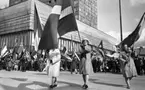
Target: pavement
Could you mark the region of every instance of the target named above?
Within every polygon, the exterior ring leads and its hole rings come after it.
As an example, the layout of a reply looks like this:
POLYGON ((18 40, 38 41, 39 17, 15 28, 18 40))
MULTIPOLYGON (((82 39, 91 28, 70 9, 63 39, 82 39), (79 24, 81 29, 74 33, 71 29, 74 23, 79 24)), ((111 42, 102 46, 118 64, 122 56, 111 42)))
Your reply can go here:
MULTIPOLYGON (((25 72, 15 71, 9 71, 1 70, 0 73, 0 90, 51 90, 49 87, 51 79, 47 76, 45 72, 39 72, 29 71, 25 72)), ((91 75, 90 74, 89 84, 88 82, 89 88, 86 90, 127 90, 129 89, 126 89, 126 85, 124 79, 121 74, 103 73, 96 73, 91 75)), ((85 90, 81 88, 83 81, 81 75, 77 74, 70 74, 70 72, 61 72, 59 77, 58 80, 58 87, 57 87, 52 90, 85 90)), ((139 76, 135 78, 131 81, 131 88, 130 90, 145 90, 145 76, 139 76)))

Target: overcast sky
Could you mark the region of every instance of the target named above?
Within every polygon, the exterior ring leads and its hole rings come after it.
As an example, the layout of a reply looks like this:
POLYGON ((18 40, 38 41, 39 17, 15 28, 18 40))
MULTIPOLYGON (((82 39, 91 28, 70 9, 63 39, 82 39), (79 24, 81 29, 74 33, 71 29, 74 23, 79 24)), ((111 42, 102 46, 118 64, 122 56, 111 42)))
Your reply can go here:
MULTIPOLYGON (((119 10, 118 6, 119 4, 119 0, 98 0, 98 29, 101 30, 117 39, 119 42, 120 40, 120 32, 119 15, 119 10)), ((122 4, 122 13, 123 29, 123 38, 125 38, 127 36, 134 30, 138 23, 142 15, 145 11, 145 0, 121 0, 122 4)), ((139 46, 144 45, 145 47, 145 31, 144 29, 140 39, 137 43, 136 45, 139 46)), ((8 5, 8 3, 9 0, 0 0, 0 7, 6 7, 4 6, 8 5)))
POLYGON ((0 8, 2 8, 9 5, 9 0, 0 0, 0 8))
MULTIPOLYGON (((120 29, 119 12, 119 0, 98 0, 98 28, 103 31, 118 39, 120 42, 120 29)), ((123 38, 124 38, 130 34, 136 27, 142 15, 145 11, 145 0, 121 0, 122 4, 122 13, 123 29, 123 38)), ((135 44, 138 46, 143 45, 145 45, 145 29, 144 29, 139 41, 135 44)))

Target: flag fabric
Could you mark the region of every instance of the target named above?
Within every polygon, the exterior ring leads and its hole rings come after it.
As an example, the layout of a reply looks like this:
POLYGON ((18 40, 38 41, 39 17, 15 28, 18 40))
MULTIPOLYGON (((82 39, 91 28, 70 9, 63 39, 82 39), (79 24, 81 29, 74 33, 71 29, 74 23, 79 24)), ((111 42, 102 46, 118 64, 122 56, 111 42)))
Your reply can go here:
POLYGON ((17 53, 18 47, 18 38, 15 38, 15 46, 14 46, 12 54, 15 55, 17 53))
POLYGON ((104 58, 105 54, 105 53, 103 45, 103 40, 101 40, 98 46, 100 49, 98 49, 100 53, 104 58))
POLYGON ((35 50, 37 51, 38 49, 39 42, 41 37, 42 31, 42 26, 39 15, 35 4, 35 8, 34 19, 34 35, 33 39, 32 44, 33 45, 35 50))
POLYGON ((99 48, 103 49, 103 41, 101 40, 98 46, 99 48))
POLYGON ((78 29, 75 17, 74 13, 73 4, 71 1, 72 0, 63 0, 62 5, 62 11, 59 19, 58 30, 58 34, 61 36, 69 32, 78 30, 78 29))
POLYGON ((23 43, 22 41, 18 47, 17 53, 20 55, 23 51, 24 48, 23 43))
POLYGON ((119 53, 113 53, 112 55, 110 54, 106 54, 106 56, 113 58, 119 58, 119 53))
POLYGON ((33 42, 32 40, 35 51, 39 50, 38 49, 38 47, 40 39, 38 35, 38 31, 36 31, 34 37, 33 38, 33 42))
POLYGON ((58 30, 58 24, 61 11, 62 7, 61 4, 62 6, 62 1, 60 0, 56 0, 56 4, 52 9, 51 14, 50 14, 46 23, 44 27, 44 28, 39 44, 38 49, 44 50, 55 49, 53 48, 58 48, 58 36, 57 38, 58 30))
POLYGON ((8 50, 6 45, 2 48, 1 52, 1 56, 3 56, 7 51, 8 50))
POLYGON ((121 49, 123 45, 124 47, 125 43, 128 47, 130 47, 139 39, 142 32, 143 28, 142 28, 145 23, 145 13, 144 13, 139 22, 139 23, 134 31, 127 37, 118 45, 121 49))

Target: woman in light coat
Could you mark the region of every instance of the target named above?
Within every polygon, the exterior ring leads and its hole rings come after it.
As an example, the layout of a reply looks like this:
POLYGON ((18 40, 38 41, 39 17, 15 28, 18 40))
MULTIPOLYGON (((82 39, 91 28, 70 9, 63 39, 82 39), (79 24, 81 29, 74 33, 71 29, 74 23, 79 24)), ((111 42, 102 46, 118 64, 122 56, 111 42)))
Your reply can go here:
POLYGON ((60 65, 61 57, 60 50, 58 49, 50 49, 48 53, 47 52, 47 57, 49 61, 48 60, 49 64, 48 66, 49 66, 48 70, 48 74, 51 78, 51 83, 50 88, 58 87, 57 86, 57 77, 59 76, 60 70, 60 65))
POLYGON ((80 66, 79 64, 80 68, 79 67, 80 71, 80 75, 81 73, 83 78, 84 84, 82 87, 82 88, 87 89, 88 87, 87 82, 88 84, 89 75, 91 68, 91 47, 89 45, 89 41, 87 40, 82 40, 82 45, 80 47, 80 66))

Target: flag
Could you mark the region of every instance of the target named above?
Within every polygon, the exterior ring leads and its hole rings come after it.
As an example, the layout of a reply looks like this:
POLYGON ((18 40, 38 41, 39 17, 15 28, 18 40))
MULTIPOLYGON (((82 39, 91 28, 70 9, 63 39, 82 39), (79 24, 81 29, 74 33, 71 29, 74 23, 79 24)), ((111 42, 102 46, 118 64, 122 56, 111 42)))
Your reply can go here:
POLYGON ((38 29, 35 33, 33 39, 34 37, 33 41, 33 45, 36 52, 38 50, 39 40, 40 42, 40 37, 38 35, 38 29))
POLYGON ((98 46, 99 47, 102 49, 103 49, 103 41, 101 40, 98 46))
POLYGON ((32 44, 33 45, 35 50, 37 51, 38 49, 38 47, 40 39, 42 32, 42 23, 41 25, 40 21, 41 23, 40 18, 35 4, 35 8, 34 19, 34 35, 33 39, 32 44))
POLYGON ((1 56, 4 56, 7 51, 7 46, 6 45, 2 48, 1 52, 1 56))
POLYGON ((74 12, 73 6, 71 0, 63 0, 62 5, 62 11, 59 19, 58 30, 58 34, 61 36, 67 33, 68 32, 74 31, 78 30, 78 29, 75 17, 74 12))
POLYGON ((24 48, 23 43, 22 41, 18 47, 17 53, 20 54, 21 54, 24 48))
POLYGON ((121 47, 125 45, 126 44, 129 48, 131 46, 139 39, 142 32, 143 28, 142 28, 145 23, 145 13, 144 13, 139 22, 139 23, 134 31, 127 37, 117 46, 121 47))
POLYGON ((112 55, 110 54, 106 54, 106 56, 113 58, 119 58, 119 53, 113 53, 112 55))
POLYGON ((61 11, 62 7, 61 4, 62 6, 62 1, 60 0, 56 0, 56 4, 52 9, 51 14, 50 14, 44 27, 44 28, 39 44, 38 49, 44 50, 49 49, 47 50, 52 49, 59 47, 58 46, 58 40, 57 36, 58 32, 58 24, 61 11))
POLYGON ((100 54, 104 57, 105 56, 105 52, 103 46, 103 40, 101 40, 98 46, 100 49, 98 49, 100 54))

